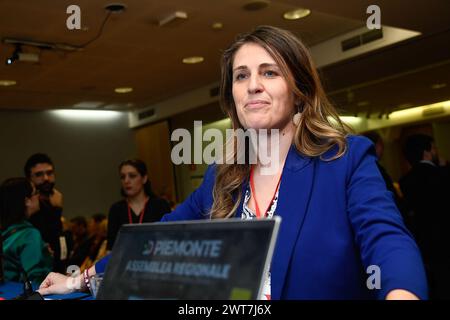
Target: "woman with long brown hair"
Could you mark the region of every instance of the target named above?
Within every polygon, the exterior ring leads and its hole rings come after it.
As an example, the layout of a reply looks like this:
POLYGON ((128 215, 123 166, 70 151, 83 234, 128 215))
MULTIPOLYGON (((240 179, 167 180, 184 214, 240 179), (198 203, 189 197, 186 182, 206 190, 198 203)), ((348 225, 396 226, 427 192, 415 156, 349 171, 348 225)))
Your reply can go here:
MULTIPOLYGON (((235 131, 269 132, 268 148, 277 155, 264 162, 258 157, 256 163, 237 161, 243 157, 235 143, 226 160, 209 167, 199 188, 173 212, 163 217, 162 221, 224 218, 259 219, 281 216, 282 220, 270 270, 266 277, 262 299, 414 299, 427 297, 427 288, 422 261, 417 246, 405 226, 390 193, 387 189, 377 168, 373 145, 365 138, 351 135, 326 97, 317 72, 307 49, 292 33, 271 26, 260 26, 253 31, 242 35, 224 52, 222 61, 221 96, 222 107, 231 120, 235 131), (371 286, 369 270, 380 270, 379 283, 371 286), (274 169, 267 173, 267 167, 274 169)), ((42 284, 42 293, 61 290, 59 277, 52 275, 42 284)), ((103 259, 91 271, 101 273, 109 259, 103 259)))
POLYGON ((5 259, 4 265, 5 281, 24 281, 26 278, 38 285, 52 269, 53 260, 48 245, 43 240, 40 233, 28 220, 30 216, 39 210, 39 193, 33 184, 27 179, 22 177, 6 179, 0 186, 0 236, 2 240, 2 248, 0 248, 1 259, 5 259))
POLYGON ((171 211, 170 207, 167 201, 158 197, 153 193, 148 176, 147 166, 141 159, 129 159, 120 163, 119 170, 121 185, 121 193, 123 199, 113 204, 110 209, 108 217, 107 250, 111 250, 113 246, 118 233, 122 225, 126 224, 141 223, 146 223, 160 221, 163 215, 171 211))

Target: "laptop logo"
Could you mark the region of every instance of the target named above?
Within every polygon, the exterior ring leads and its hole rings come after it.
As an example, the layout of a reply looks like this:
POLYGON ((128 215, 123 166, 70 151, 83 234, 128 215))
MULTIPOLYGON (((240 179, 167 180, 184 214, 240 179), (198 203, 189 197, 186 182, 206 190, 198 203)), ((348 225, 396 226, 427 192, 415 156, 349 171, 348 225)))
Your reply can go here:
POLYGON ((142 251, 142 255, 145 256, 149 256, 151 255, 153 251, 155 246, 154 241, 150 240, 145 243, 144 246, 144 250, 142 251))

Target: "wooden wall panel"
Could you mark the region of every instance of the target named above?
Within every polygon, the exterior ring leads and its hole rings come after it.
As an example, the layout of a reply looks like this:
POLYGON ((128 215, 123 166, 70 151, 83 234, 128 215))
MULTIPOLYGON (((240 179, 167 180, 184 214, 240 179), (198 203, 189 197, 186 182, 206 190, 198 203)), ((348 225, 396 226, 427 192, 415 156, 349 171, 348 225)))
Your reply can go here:
POLYGON ((150 181, 151 181, 153 191, 159 196, 163 197, 172 202, 176 202, 175 180, 174 178, 173 165, 170 157, 171 149, 169 127, 167 120, 157 123, 148 125, 135 130, 135 135, 138 153, 138 157, 144 161, 148 168, 150 181))

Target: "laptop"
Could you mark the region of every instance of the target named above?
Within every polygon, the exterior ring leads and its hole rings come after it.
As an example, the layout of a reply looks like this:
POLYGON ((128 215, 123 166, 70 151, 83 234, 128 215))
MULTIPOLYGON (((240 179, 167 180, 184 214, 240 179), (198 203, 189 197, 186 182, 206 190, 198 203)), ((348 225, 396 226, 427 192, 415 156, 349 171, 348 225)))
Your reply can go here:
POLYGON ((281 218, 277 216, 272 219, 244 220, 238 219, 202 220, 175 222, 165 222, 125 225, 121 228, 113 248, 111 256, 97 294, 96 299, 154 299, 243 300, 259 298, 271 260, 280 224, 281 218))

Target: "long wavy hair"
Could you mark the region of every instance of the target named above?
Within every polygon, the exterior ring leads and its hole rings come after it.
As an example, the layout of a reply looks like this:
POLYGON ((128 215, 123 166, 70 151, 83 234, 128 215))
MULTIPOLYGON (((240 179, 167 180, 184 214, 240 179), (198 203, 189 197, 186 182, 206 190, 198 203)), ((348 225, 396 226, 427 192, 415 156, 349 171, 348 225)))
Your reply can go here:
MULTIPOLYGON (((315 66, 308 50, 296 36, 288 31, 270 26, 259 26, 251 32, 239 35, 229 48, 223 52, 221 64, 220 102, 223 111, 231 118, 233 130, 244 129, 239 121, 232 93, 233 79, 232 75, 234 58, 237 51, 246 43, 258 44, 267 51, 276 62, 291 91, 294 95, 295 106, 292 106, 294 115, 296 107, 302 113, 299 124, 296 129, 293 142, 299 153, 311 157, 320 157, 332 147, 337 146, 337 151, 331 158, 323 159, 329 161, 341 157, 346 151, 346 136, 352 130, 341 121, 336 110, 327 98, 315 66)), ((211 218, 225 218, 234 216, 237 210, 243 195, 242 185, 249 179, 250 164, 239 164, 235 160, 232 164, 217 164, 215 183, 213 190, 213 204, 211 210, 211 218)), ((237 152, 235 147, 232 156, 237 161, 237 152)))

